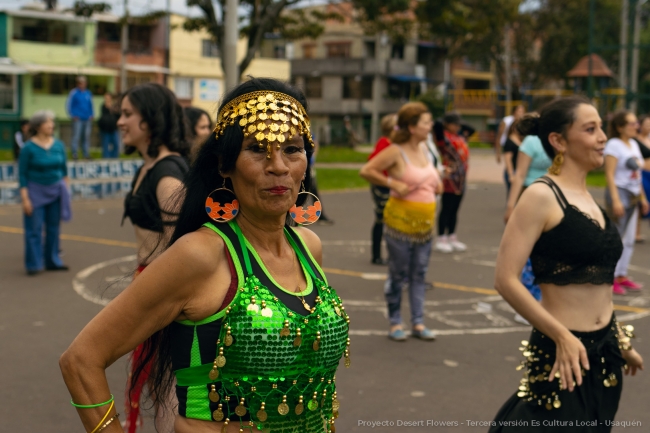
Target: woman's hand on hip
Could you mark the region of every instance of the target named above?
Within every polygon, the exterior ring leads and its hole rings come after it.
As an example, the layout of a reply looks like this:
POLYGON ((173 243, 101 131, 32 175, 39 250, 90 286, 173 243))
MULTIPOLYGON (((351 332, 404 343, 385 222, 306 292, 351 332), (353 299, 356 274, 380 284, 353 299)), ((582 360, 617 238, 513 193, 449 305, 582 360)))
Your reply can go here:
POLYGON ((31 216, 33 212, 33 206, 30 200, 29 199, 22 201, 22 205, 23 211, 27 216, 31 216))
POLYGON ((625 368, 624 369, 625 375, 631 374, 633 376, 636 374, 637 370, 643 370, 643 359, 639 353, 634 349, 628 350, 622 350, 621 353, 626 362, 625 368))
POLYGON ((647 200, 643 200, 641 203, 641 207, 642 215, 647 215, 650 210, 650 206, 647 200))
POLYGON ((620 200, 614 200, 612 204, 612 210, 615 217, 620 218, 624 216, 625 214, 625 209, 620 200))
POLYGON ((568 389, 571 393, 574 389, 575 385, 581 386, 582 382, 582 368, 589 370, 590 368, 586 349, 581 341, 567 330, 566 334, 561 337, 556 341, 556 357, 555 362, 549 374, 549 381, 554 381, 556 372, 559 372, 561 381, 560 385, 560 389, 568 389))

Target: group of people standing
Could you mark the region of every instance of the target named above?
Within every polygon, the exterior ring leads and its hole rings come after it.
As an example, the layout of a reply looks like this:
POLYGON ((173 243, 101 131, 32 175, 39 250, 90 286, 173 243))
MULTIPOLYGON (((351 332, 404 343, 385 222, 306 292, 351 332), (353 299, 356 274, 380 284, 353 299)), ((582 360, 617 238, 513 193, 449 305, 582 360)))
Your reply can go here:
MULTIPOLYGON (((61 221, 70 221, 72 216, 70 198, 69 181, 67 177, 67 152, 64 142, 54 137, 55 127, 55 114, 48 110, 37 111, 28 121, 21 122, 21 130, 16 133, 15 155, 18 161, 19 185, 24 217, 25 237, 25 266, 28 275, 35 275, 44 270, 68 270, 67 266, 62 262, 59 242, 61 221)), ((127 116, 123 108, 125 97, 114 103, 111 93, 107 93, 101 106, 102 114, 98 121, 104 153, 108 157, 118 157, 119 142, 124 144, 126 153, 138 152, 144 157, 146 166, 149 154, 126 137, 133 135, 140 136, 145 133, 138 123, 134 124, 128 122, 131 117, 127 116)), ((183 142, 187 149, 182 156, 186 168, 211 133, 212 121, 208 113, 196 107, 187 107, 174 114, 183 122, 183 142)), ((157 121, 153 134, 160 134, 166 120, 162 119, 157 107, 145 103, 150 111, 149 116, 157 121)), ((88 90, 77 88, 69 108, 81 116, 77 111, 81 101, 91 101, 81 97, 88 90)), ((73 131, 86 130, 86 125, 79 116, 73 123, 73 131)), ((164 86, 152 85, 136 87, 136 95, 144 89, 155 89, 158 93, 164 86)), ((156 212, 157 207, 141 206, 140 212, 156 212)), ((74 144, 79 136, 76 132, 73 136, 73 158, 78 149, 74 144)), ((78 80, 81 87, 85 86, 85 80, 78 80)), ((167 97, 175 97, 170 90, 167 97)), ((82 145, 84 155, 89 152, 82 145)), ((137 177, 132 187, 136 188, 137 177)), ((154 192, 158 183, 154 182, 154 192)), ((147 173, 146 167, 142 172, 147 173)))
MULTIPOLYGON (((119 358, 132 351, 132 374, 128 382, 127 431, 136 431, 139 408, 147 398, 153 402, 159 422, 170 421, 176 433, 262 431, 300 433, 333 433, 340 408, 335 375, 341 358, 350 367, 349 317, 322 269, 322 246, 317 235, 303 226, 316 221, 322 210, 319 200, 304 207, 311 179, 310 158, 314 148, 305 97, 299 90, 273 79, 251 79, 228 92, 219 109, 216 126, 196 152, 190 150, 190 133, 182 110, 171 91, 153 83, 132 88, 122 97, 119 125, 124 143, 137 149, 145 160, 125 201, 125 215, 133 223, 138 243, 138 269, 132 283, 86 326, 60 359, 61 371, 85 429, 95 433, 123 432, 104 370, 119 358)), ((536 115, 523 116, 517 130, 521 137, 536 136, 551 162, 549 173, 529 184, 510 213, 498 255, 495 286, 505 299, 534 327, 529 340, 524 342, 523 382, 495 417, 500 421, 520 421, 510 430, 502 424, 490 431, 524 431, 521 420, 613 420, 620 399, 623 373, 635 375, 644 362, 630 344, 631 330, 615 320, 611 289, 624 244, 615 224, 594 200, 585 186, 588 172, 604 164, 614 151, 607 151, 599 114, 588 100, 575 97, 552 101, 536 115), (520 281, 522 268, 529 259, 543 297, 536 301, 520 281)), ((423 323, 424 278, 432 248, 438 194, 443 194, 441 215, 449 204, 442 231, 451 247, 457 211, 466 183, 468 152, 458 116, 451 114, 437 122, 422 103, 407 103, 395 114, 389 143, 362 168, 361 175, 386 192, 378 196, 388 251, 389 278, 385 287, 390 323, 389 337, 400 342, 407 338, 400 316, 401 287, 409 285, 413 336, 428 341, 436 337, 423 323), (461 196, 445 200, 445 193, 461 196)), ((619 191, 612 191, 612 207, 627 209, 619 191)), ((49 129, 43 125, 37 142, 45 143, 49 129)), ((609 431, 612 427, 602 423, 589 431, 609 431)))

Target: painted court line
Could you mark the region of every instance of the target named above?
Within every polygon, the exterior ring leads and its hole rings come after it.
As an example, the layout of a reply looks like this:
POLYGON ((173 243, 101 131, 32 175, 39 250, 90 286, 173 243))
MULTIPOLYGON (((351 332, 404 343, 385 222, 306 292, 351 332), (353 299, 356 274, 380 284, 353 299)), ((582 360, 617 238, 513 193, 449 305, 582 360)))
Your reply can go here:
MULTIPOLYGON (((137 248, 137 243, 84 236, 61 234, 61 239, 89 243, 130 248, 137 248)), ((436 288, 476 293, 487 295, 498 295, 497 290, 476 287, 472 287, 442 282, 432 282, 436 288)), ((370 280, 385 280, 388 275, 381 273, 367 273, 334 268, 322 268, 325 272, 338 275, 350 276, 370 280)), ((88 275, 97 269, 113 264, 131 260, 127 260, 123 257, 105 262, 99 263, 83 270, 74 279, 83 278, 82 275, 88 272, 88 275)), ((101 305, 106 305, 109 301, 86 291, 85 288, 78 287, 74 289, 85 299, 101 305)), ((614 310, 650 315, 650 309, 626 305, 614 304, 614 310)), ((327 241, 323 244, 332 245, 357 245, 361 244, 365 245, 368 241, 327 241)), ((24 234, 24 229, 19 227, 0 226, 0 232, 15 234, 24 234)), ((630 269, 639 272, 650 273, 647 269, 634 266, 630 266, 630 269)), ((488 265, 486 262, 482 264, 488 265)), ((73 287, 75 283, 73 279, 73 287)))

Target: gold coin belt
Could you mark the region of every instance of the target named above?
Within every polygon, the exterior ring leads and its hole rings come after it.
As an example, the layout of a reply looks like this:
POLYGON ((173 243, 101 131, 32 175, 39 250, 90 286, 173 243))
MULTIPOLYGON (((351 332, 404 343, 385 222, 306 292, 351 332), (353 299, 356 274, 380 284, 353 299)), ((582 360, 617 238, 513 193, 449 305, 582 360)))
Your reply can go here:
MULTIPOLYGON (((548 381, 555 359, 555 354, 544 350, 541 346, 529 343, 527 340, 523 340, 519 349, 522 353, 524 359, 516 369, 524 372, 517 393, 518 397, 532 404, 546 408, 548 410, 559 409, 563 406, 560 397, 560 392, 568 392, 565 386, 563 390, 559 371, 555 373, 553 382, 548 381)), ((590 361, 592 371, 588 372, 581 367, 581 374, 584 378, 587 374, 595 374, 601 379, 605 388, 611 388, 619 385, 619 378, 615 372, 611 370, 613 366, 617 365, 617 361, 607 361, 603 353, 597 352, 600 366, 590 361), (610 372, 606 372, 609 364, 610 372)), ((614 336, 617 336, 617 326, 615 320, 611 326, 612 333, 609 337, 612 341, 603 342, 602 346, 615 344, 614 336)), ((541 338, 540 343, 549 338, 533 328, 533 336, 541 338)), ((582 337, 577 337, 587 345, 594 344, 594 340, 584 341, 582 337)), ((595 357, 591 356, 588 347, 588 356, 595 361, 595 357)), ((573 387, 577 386, 574 380, 573 387)), ((544 345, 548 349, 548 343, 544 345)))

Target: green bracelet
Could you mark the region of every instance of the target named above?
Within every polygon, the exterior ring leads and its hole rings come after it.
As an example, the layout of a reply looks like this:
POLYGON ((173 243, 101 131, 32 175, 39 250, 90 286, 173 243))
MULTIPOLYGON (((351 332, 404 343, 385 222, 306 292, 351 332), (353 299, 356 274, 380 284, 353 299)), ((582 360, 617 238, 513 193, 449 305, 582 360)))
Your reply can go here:
POLYGON ((75 402, 71 399, 70 403, 75 407, 78 408, 85 408, 83 409, 90 408, 94 408, 104 406, 113 402, 114 398, 114 397, 111 393, 111 397, 108 401, 101 403, 88 405, 84 405, 73 403, 75 402))

